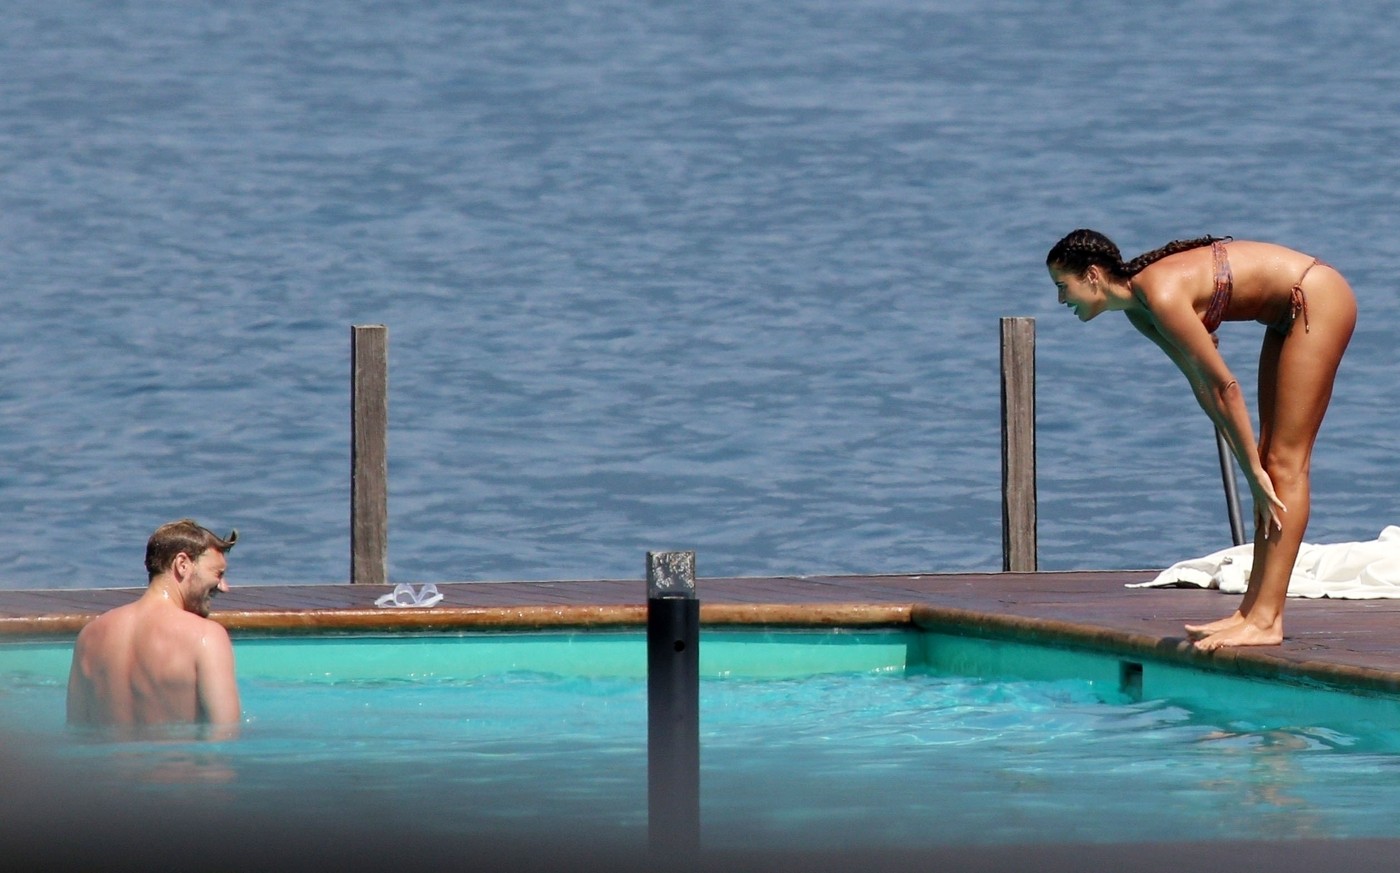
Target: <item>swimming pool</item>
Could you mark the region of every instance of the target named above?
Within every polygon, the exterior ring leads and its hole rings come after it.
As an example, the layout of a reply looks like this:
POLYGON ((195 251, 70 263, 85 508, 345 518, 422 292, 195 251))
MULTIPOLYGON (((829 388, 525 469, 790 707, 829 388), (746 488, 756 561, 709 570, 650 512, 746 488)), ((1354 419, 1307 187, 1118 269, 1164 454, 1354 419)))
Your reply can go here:
MULTIPOLYGON (((1099 654, 909 630, 843 631, 706 631, 701 648, 702 838, 706 848, 998 845, 1400 836, 1393 811, 1400 803, 1400 707, 1393 699, 1210 675, 1167 664, 1132 662, 1099 654)), ((63 683, 70 644, 51 642, 0 646, 0 727, 61 783, 76 781, 134 803, 194 804, 225 820, 272 814, 308 825, 360 822, 417 839, 456 840, 553 831, 640 845, 646 833, 646 721, 644 636, 636 632, 238 639, 236 645, 246 721, 241 740, 203 743, 188 729, 171 729, 138 742, 94 744, 63 728, 63 683)))

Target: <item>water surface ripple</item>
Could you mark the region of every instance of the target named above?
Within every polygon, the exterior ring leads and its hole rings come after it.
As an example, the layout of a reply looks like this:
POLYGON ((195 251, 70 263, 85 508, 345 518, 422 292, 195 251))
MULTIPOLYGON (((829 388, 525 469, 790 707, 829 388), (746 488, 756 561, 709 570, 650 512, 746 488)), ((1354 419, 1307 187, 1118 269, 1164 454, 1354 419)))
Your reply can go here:
MULTIPOLYGON (((9 16, 0 32, 0 249, 8 300, 0 340, 0 588, 138 585, 145 537, 159 522, 186 515, 243 532, 233 582, 335 582, 348 578, 348 327, 381 322, 390 327, 390 575, 397 581, 640 577, 646 549, 697 549, 701 576, 1000 569, 998 318, 1038 317, 1040 558, 1043 568, 1156 567, 1229 544, 1212 437, 1182 378, 1118 317, 1081 326, 1057 305, 1041 263, 1047 247, 1074 226, 1099 226, 1131 253, 1202 231, 1283 241, 1337 264, 1354 282, 1364 311, 1316 457, 1312 541, 1370 539, 1394 517, 1395 344, 1382 330, 1396 321, 1399 10, 1376 0, 1341 5, 1193 0, 1171 5, 886 0, 708 4, 253 0, 215 5, 57 0, 9 16)), ((1253 383, 1258 327, 1227 326, 1224 349, 1245 384, 1253 383)))

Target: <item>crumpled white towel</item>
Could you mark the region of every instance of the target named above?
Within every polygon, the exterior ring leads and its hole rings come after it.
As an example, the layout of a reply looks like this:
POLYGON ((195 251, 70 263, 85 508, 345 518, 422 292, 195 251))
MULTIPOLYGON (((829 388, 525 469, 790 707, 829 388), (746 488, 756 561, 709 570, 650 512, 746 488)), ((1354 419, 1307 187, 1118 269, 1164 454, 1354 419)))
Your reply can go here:
MULTIPOLYGON (((1302 544, 1289 584, 1288 597, 1354 599, 1400 598, 1400 525, 1383 528, 1377 540, 1328 544, 1302 544)), ((1130 584, 1126 587, 1187 587, 1216 588, 1225 593, 1242 593, 1246 590, 1253 557, 1253 544, 1245 544, 1174 564, 1149 582, 1130 584)))

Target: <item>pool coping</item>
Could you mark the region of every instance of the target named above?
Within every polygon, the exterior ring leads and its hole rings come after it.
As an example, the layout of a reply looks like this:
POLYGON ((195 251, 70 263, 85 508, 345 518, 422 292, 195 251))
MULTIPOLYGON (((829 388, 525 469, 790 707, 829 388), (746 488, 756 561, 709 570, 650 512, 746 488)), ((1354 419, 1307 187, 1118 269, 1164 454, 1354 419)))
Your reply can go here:
POLYGON ((1321 686, 1335 690, 1388 695, 1400 694, 1400 673, 1314 660, 1292 661, 1277 658, 1266 648, 1240 648, 1201 653, 1187 639, 1130 633, 1064 621, 989 614, 929 606, 914 606, 911 621, 925 631, 1007 640, 1056 647, 1069 647, 1127 659, 1152 660, 1207 671, 1267 681, 1321 686))
MULTIPOLYGON (((1238 599, 1212 591, 1123 588, 1153 578, 1154 570, 1012 574, 997 573, 718 579, 699 579, 702 627, 907 629, 1072 648, 1129 659, 1155 660, 1222 674, 1386 695, 1400 691, 1400 602, 1289 601, 1289 634, 1282 646, 1198 654, 1181 635, 1182 621, 1217 617, 1230 611, 1238 599)), ((238 638, 311 632, 336 633, 542 632, 608 629, 641 630, 645 624, 644 582, 637 580, 561 582, 437 583, 446 600, 432 609, 375 609, 372 604, 389 587, 312 584, 238 587, 217 601, 214 617, 238 638)), ((1384 869, 1400 840, 1287 840, 1186 844, 956 846, 930 851, 882 855, 862 851, 850 869, 907 869, 910 863, 962 860, 982 870, 1031 864, 1048 871, 1086 869, 1131 861, 1137 870, 1167 870, 1229 855, 1242 870, 1384 869)), ((141 595, 139 588, 96 588, 64 591, 0 591, 0 641, 70 639, 98 613, 141 595)), ((835 870, 832 857, 776 857, 793 869, 812 860, 835 870)), ((732 856, 716 857, 713 870, 732 863, 732 856)))
MULTIPOLYGON (((1283 646, 1198 653, 1183 636, 1181 623, 1227 614, 1237 601, 1215 591, 1124 588, 1153 578, 1154 570, 1033 573, 956 573, 867 576, 755 577, 698 580, 702 627, 842 628, 904 628, 1073 648, 1126 658, 1145 659, 1252 678, 1387 695, 1400 693, 1400 644, 1391 643, 1394 628, 1400 625, 1400 601, 1289 601, 1289 635, 1283 646)), ((373 603, 389 586, 301 584, 236 587, 218 599, 213 617, 235 634, 406 632, 514 632, 645 627, 645 587, 640 580, 583 580, 579 581, 436 583, 446 599, 435 608, 376 608, 373 603)), ((98 613, 141 595, 138 587, 44 591, 0 591, 0 640, 72 637, 98 613)))

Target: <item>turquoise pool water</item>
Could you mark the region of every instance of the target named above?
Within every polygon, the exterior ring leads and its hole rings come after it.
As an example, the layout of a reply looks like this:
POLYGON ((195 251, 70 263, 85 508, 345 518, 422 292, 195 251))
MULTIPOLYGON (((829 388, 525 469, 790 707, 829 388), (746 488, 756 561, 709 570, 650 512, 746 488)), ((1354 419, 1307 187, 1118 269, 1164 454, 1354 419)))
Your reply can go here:
MULTIPOLYGON (((971 844, 1400 836, 1400 757, 1394 701, 1217 678, 1150 663, 1129 683, 1118 659, 1004 643, 893 631, 862 633, 707 634, 702 645, 702 834, 706 847, 908 847, 971 844), (1195 682, 1215 697, 1183 700, 1153 690, 1195 682)), ((9 646, 0 651, 0 728, 61 781, 76 779, 138 802, 194 801, 218 817, 282 812, 307 821, 364 820, 394 831, 452 838, 537 830, 542 824, 640 842, 646 831, 646 711, 643 644, 640 634, 238 640, 237 647, 246 723, 236 742, 202 742, 188 730, 173 730, 133 743, 94 742, 63 727, 64 644, 9 646)))

